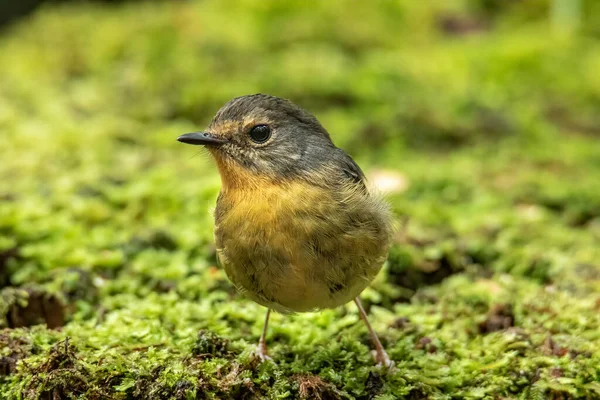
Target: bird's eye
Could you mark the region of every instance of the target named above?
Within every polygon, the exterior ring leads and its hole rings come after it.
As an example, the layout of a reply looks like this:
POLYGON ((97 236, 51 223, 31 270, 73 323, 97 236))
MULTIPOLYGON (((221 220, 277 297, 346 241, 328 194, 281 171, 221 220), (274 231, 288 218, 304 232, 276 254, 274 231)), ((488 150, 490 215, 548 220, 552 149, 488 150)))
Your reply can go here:
POLYGON ((271 135, 271 131, 268 125, 257 125, 252 128, 249 132, 249 134, 250 138, 256 143, 260 143, 258 144, 264 143, 269 139, 271 135))

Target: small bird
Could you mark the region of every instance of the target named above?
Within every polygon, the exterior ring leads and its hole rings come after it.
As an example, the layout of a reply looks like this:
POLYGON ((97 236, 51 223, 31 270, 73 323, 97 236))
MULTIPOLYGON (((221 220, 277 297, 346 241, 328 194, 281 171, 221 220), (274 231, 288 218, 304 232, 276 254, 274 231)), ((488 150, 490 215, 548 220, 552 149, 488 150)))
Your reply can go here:
POLYGON ((368 188, 363 172, 350 156, 334 145, 328 133, 313 115, 285 99, 263 94, 253 94, 232 99, 219 110, 206 131, 189 133, 179 136, 178 141, 189 144, 206 146, 216 162, 222 183, 215 210, 215 238, 219 262, 238 291, 268 309, 257 352, 262 361, 269 359, 266 343, 267 328, 271 309, 283 313, 305 312, 337 307, 351 301, 356 303, 361 319, 365 322, 375 348, 375 359, 378 364, 390 367, 392 363, 371 326, 358 296, 373 280, 387 257, 393 232, 391 211, 386 203, 368 188))

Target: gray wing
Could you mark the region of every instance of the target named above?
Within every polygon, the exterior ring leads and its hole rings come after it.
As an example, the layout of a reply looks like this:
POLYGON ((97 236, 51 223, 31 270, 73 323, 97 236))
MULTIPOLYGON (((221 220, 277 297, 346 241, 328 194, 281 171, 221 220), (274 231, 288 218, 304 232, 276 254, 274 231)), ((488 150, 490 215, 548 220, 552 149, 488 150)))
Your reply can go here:
POLYGON ((361 169, 354 161, 349 155, 342 150, 338 148, 335 154, 336 160, 338 163, 344 176, 352 182, 360 185, 362 188, 366 190, 366 177, 361 169))

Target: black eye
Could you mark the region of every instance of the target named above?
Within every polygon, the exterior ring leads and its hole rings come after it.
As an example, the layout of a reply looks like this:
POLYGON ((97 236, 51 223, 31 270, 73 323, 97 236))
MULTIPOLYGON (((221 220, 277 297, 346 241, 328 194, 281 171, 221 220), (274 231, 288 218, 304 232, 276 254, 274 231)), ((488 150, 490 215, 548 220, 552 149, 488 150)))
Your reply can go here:
POLYGON ((252 140, 257 143, 263 143, 267 141, 270 137, 271 136, 271 132, 270 128, 266 125, 256 125, 258 126, 254 126, 249 132, 249 135, 252 140))

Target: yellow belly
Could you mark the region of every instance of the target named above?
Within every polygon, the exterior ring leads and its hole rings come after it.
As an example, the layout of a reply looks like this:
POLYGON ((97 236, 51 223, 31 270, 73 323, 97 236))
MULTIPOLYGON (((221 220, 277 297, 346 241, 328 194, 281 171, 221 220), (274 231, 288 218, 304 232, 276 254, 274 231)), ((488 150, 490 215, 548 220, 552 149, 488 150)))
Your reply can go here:
POLYGON ((222 192, 218 200, 215 218, 215 233, 219 259, 228 276, 237 288, 251 299, 267 307, 284 312, 297 312, 336 307, 353 299, 368 285, 381 268, 388 251, 391 231, 389 212, 382 202, 366 193, 348 188, 334 192, 302 182, 263 186, 260 190, 228 191, 222 192))

